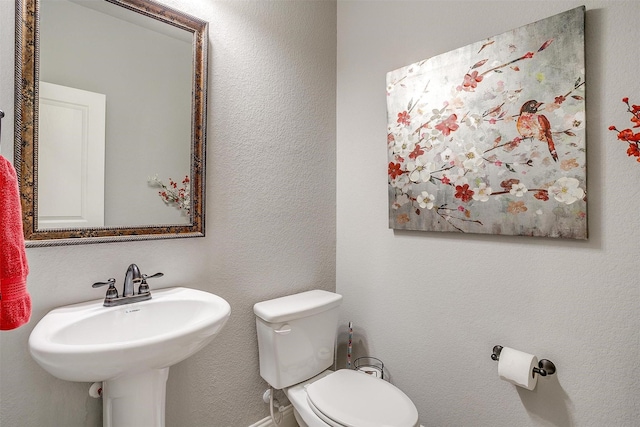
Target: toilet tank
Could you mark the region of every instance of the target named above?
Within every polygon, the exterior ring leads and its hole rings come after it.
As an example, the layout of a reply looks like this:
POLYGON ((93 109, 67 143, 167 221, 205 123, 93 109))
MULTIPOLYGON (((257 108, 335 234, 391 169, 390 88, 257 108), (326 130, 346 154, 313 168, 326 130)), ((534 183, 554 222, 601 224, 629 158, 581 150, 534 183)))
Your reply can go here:
POLYGON ((342 299, 342 295, 322 290, 314 290, 256 303, 254 306, 259 350, 260 374, 274 389, 282 389, 309 379, 333 365, 339 309, 342 299))

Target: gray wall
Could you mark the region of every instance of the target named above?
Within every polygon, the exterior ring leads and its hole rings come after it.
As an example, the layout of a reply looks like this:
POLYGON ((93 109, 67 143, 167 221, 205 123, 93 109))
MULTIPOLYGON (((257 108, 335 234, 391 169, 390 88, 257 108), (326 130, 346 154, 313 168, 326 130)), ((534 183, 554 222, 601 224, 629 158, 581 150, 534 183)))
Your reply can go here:
POLYGON ((640 8, 637 1, 579 1, 485 1, 338 2, 337 141, 337 291, 345 296, 342 325, 352 319, 356 330, 355 353, 369 353, 383 359, 393 381, 415 401, 424 426, 581 426, 637 426, 640 418, 639 342, 640 318, 639 266, 637 261, 640 164, 626 155, 626 147, 607 127, 632 125, 621 98, 628 96, 634 104, 640 104, 637 75, 640 58, 637 42, 640 36, 640 8), (401 67, 581 5, 586 4, 588 206, 590 239, 586 241, 394 231, 388 229, 385 73, 401 67), (539 381, 536 391, 518 389, 497 377, 497 364, 488 357, 497 343, 551 359, 558 367, 558 375, 539 381))
MULTIPOLYGON (((193 357, 171 368, 167 393, 167 427, 247 426, 268 415, 268 407, 261 399, 267 384, 259 377, 253 304, 259 301, 312 288, 335 290, 335 110, 336 6, 335 2, 193 1, 166 1, 166 3, 210 22, 210 79, 208 128, 206 238, 27 249, 31 270, 28 282, 34 305, 32 323, 14 331, 0 333, 0 424, 4 427, 101 426, 100 401, 88 397, 88 385, 57 380, 34 363, 27 352, 27 339, 36 322, 55 306, 102 297, 103 292, 90 288, 92 282, 114 276, 121 282, 128 263, 135 262, 146 272, 164 271, 165 277, 154 282, 151 287, 187 286, 213 292, 227 299, 233 308, 230 320, 215 341, 193 357)), ((7 112, 2 131, 2 154, 12 158, 14 5, 12 1, 0 1, 1 68, 0 75, 0 107, 7 112)))

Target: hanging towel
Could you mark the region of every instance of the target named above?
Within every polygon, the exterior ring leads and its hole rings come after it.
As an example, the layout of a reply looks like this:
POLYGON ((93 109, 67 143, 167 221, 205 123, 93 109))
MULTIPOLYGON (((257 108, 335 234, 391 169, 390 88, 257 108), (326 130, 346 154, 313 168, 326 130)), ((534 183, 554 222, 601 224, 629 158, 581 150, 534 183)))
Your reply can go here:
POLYGON ((27 323, 31 315, 31 299, 27 290, 26 281, 28 273, 28 264, 26 256, 22 222, 22 214, 16 173, 12 164, 0 155, 0 330, 9 330, 17 328, 27 323))

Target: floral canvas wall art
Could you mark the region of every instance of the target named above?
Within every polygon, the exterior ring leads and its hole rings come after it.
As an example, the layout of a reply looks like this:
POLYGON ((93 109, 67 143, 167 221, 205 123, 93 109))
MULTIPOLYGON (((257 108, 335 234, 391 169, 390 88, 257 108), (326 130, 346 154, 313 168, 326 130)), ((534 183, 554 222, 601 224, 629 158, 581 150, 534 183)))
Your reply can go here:
POLYGON ((584 7, 580 7, 476 43, 387 73, 389 226, 394 229, 554 237, 587 239, 584 29, 584 7))

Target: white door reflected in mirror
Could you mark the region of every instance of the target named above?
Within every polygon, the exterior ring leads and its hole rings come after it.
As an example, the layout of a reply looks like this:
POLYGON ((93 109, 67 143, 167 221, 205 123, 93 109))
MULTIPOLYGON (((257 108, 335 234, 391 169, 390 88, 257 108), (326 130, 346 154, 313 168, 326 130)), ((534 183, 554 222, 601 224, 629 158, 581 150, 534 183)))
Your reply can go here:
POLYGON ((105 139, 106 95, 40 81, 39 103, 40 127, 38 177, 38 227, 42 229, 97 227, 104 226, 105 139))

